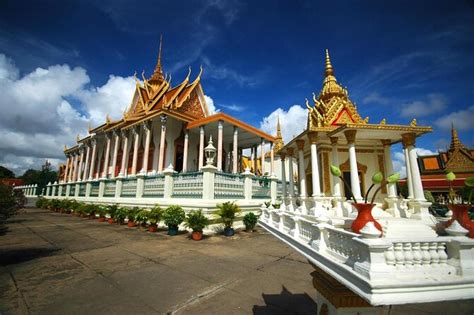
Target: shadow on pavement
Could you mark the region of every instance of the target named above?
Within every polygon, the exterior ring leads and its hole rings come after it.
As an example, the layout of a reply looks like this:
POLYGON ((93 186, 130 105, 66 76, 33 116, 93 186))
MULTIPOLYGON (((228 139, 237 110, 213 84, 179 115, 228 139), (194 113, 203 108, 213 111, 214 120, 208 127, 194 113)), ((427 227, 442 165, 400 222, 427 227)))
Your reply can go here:
POLYGON ((317 314, 317 305, 311 297, 307 293, 299 294, 294 294, 289 291, 285 286, 282 286, 282 290, 280 294, 261 294, 264 300, 266 305, 265 306, 253 305, 253 314, 257 315, 272 314, 317 314))
POLYGON ((60 249, 54 248, 24 248, 22 249, 12 249, 8 250, 8 249, 4 250, 0 249, 0 265, 3 266, 20 263, 38 258, 52 255, 52 254, 60 249))

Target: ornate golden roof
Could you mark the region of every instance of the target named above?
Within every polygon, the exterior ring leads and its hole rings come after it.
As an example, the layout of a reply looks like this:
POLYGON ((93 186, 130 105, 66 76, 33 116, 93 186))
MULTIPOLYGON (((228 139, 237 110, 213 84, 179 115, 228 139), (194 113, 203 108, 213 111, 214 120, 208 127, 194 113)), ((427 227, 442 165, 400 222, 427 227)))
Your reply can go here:
POLYGON ((445 169, 452 171, 459 171, 463 172, 468 171, 474 171, 474 159, 469 149, 460 141, 457 130, 452 125, 451 132, 451 142, 450 147, 447 153, 448 160, 447 160, 445 169))
POLYGON ((313 93, 313 106, 310 106, 309 101, 306 99, 306 105, 309 111, 308 118, 308 128, 312 129, 320 127, 327 127, 331 129, 335 126, 349 123, 364 124, 368 123, 368 116, 366 119, 362 119, 358 113, 355 104, 349 99, 347 89, 341 86, 334 75, 334 70, 330 58, 328 50, 326 50, 325 67, 323 85, 318 97, 313 93))

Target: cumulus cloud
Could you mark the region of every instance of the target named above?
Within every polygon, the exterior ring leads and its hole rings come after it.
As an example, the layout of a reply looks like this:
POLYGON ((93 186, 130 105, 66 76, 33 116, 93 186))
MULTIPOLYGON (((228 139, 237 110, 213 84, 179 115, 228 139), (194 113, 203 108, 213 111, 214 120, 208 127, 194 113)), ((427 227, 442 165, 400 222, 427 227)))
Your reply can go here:
POLYGON ((404 117, 413 118, 427 116, 440 112, 445 109, 447 103, 446 99, 443 95, 439 94, 429 94, 426 100, 419 100, 408 103, 402 105, 401 116, 404 117))
MULTIPOLYGON (((392 159, 393 167, 395 172, 399 172, 402 178, 406 178, 406 167, 405 156, 403 152, 397 151, 396 152, 392 152, 392 159)), ((437 153, 428 149, 420 148, 416 148, 414 149, 416 152, 417 156, 431 155, 435 155, 437 153)))
POLYGON ((25 169, 32 167, 38 168, 46 159, 50 160, 54 166, 65 159, 62 150, 64 145, 73 146, 77 134, 86 135, 88 124, 96 125, 103 122, 107 113, 120 115, 126 105, 130 102, 135 84, 132 77, 125 78, 110 76, 108 81, 102 86, 98 87, 90 86, 90 79, 85 69, 78 67, 72 68, 68 65, 55 65, 44 68, 39 68, 20 77, 19 72, 12 59, 0 53, 0 109, 2 113, 0 117, 0 164, 10 168, 17 174, 21 174, 25 169))
POLYGON ((209 96, 208 95, 204 95, 204 98, 206 102, 209 112, 210 115, 214 114, 220 111, 215 107, 213 99, 209 96))
POLYGON ((474 105, 466 109, 454 112, 440 118, 435 121, 435 125, 445 130, 449 130, 451 128, 451 124, 454 124, 455 128, 460 131, 470 130, 474 128, 472 121, 474 116, 474 105))
POLYGON ((382 96, 378 93, 376 92, 375 92, 368 94, 362 101, 363 104, 373 104, 386 105, 390 103, 390 100, 387 98, 382 96))
POLYGON ((307 123, 307 110, 299 105, 293 105, 286 111, 280 107, 267 116, 263 118, 260 124, 260 129, 269 134, 273 135, 277 134, 276 133, 277 120, 279 116, 283 140, 286 143, 305 130, 307 123))

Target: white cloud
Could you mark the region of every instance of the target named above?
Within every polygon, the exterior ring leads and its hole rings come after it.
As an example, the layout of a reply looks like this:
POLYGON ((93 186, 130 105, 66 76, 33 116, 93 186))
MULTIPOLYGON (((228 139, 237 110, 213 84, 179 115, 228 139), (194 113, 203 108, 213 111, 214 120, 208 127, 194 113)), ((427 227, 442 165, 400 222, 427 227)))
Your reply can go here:
POLYGON ((429 94, 427 99, 422 101, 417 100, 410 103, 402 104, 401 115, 403 117, 414 118, 418 117, 427 116, 440 112, 445 109, 446 105, 446 99, 443 95, 439 94, 429 94))
POLYGON ((307 110, 299 105, 293 105, 286 111, 281 108, 277 109, 267 116, 263 118, 260 124, 260 129, 267 133, 271 135, 276 135, 276 130, 277 120, 279 116, 283 140, 285 143, 289 141, 306 129, 307 123, 307 110))
POLYGON ((470 106, 469 108, 455 112, 453 112, 436 120, 435 125, 445 130, 449 130, 451 128, 451 124, 454 124, 455 128, 459 131, 470 130, 474 128, 473 122, 474 112, 474 106, 470 106))
POLYGON ((133 79, 111 76, 103 86, 97 87, 89 86, 90 79, 85 69, 80 67, 72 68, 68 65, 55 65, 45 68, 39 68, 20 77, 19 72, 13 61, 0 53, 0 110, 2 114, 0 118, 0 164, 10 167, 17 175, 21 175, 24 170, 31 167, 39 168, 47 158, 54 166, 65 159, 62 150, 64 145, 73 146, 77 134, 85 135, 89 121, 94 125, 104 122, 106 113, 120 115, 126 105, 130 102, 135 84, 133 79))
POLYGON ((218 112, 220 111, 215 107, 213 99, 209 96, 208 95, 204 95, 205 100, 209 111, 209 114, 212 115, 218 112))
POLYGON ((219 105, 222 107, 231 111, 238 112, 243 112, 246 108, 243 106, 238 105, 234 104, 230 105, 219 105))
POLYGON ((378 93, 376 92, 375 92, 368 94, 362 101, 363 104, 374 104, 385 105, 390 103, 390 100, 387 98, 382 96, 378 93))
MULTIPOLYGON (((406 178, 406 167, 405 156, 403 152, 397 151, 396 152, 392 152, 392 159, 393 167, 395 172, 399 172, 402 178, 406 178)), ((434 152, 428 149, 420 148, 415 148, 415 153, 416 151, 417 156, 432 155, 436 154, 436 152, 434 152)))

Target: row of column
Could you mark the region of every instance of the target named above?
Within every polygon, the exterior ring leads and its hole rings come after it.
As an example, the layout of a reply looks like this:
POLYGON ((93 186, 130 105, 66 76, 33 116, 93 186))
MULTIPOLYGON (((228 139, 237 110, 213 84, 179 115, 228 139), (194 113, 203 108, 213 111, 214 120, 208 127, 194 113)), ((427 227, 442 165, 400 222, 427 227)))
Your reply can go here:
MULTIPOLYGON (((416 133, 407 133, 402 135, 402 140, 406 162, 407 178, 407 182, 409 193, 408 199, 413 199, 417 201, 425 201, 421 177, 417 161, 415 146, 416 133)), ((349 157, 351 189, 354 196, 357 201, 362 201, 363 199, 360 186, 360 182, 357 165, 357 159, 355 146, 356 130, 349 130, 344 132, 347 143, 349 157)), ((312 197, 322 197, 320 182, 320 174, 318 158, 318 147, 317 149, 318 136, 317 132, 310 132, 307 134, 310 145, 310 149, 312 178, 312 184, 313 188, 312 197)), ((285 162, 288 157, 288 164, 290 177, 293 177, 293 166, 294 148, 287 148, 286 152, 280 152, 282 176, 282 192, 283 196, 295 196, 294 182, 292 178, 289 179, 289 190, 287 193, 286 180, 286 166, 285 162)), ((305 139, 298 139, 296 143, 298 151, 299 196, 304 198, 307 197, 304 156, 305 139)), ((390 152, 391 140, 382 140, 384 152, 384 172, 386 177, 393 173, 393 165, 390 152)), ((338 137, 330 137, 331 147, 331 157, 333 165, 339 165, 338 152, 337 146, 338 142, 338 137)), ((340 180, 334 179, 332 187, 332 197, 341 197, 341 185, 340 180)), ((396 183, 389 183, 387 189, 389 198, 397 198, 396 183)))

